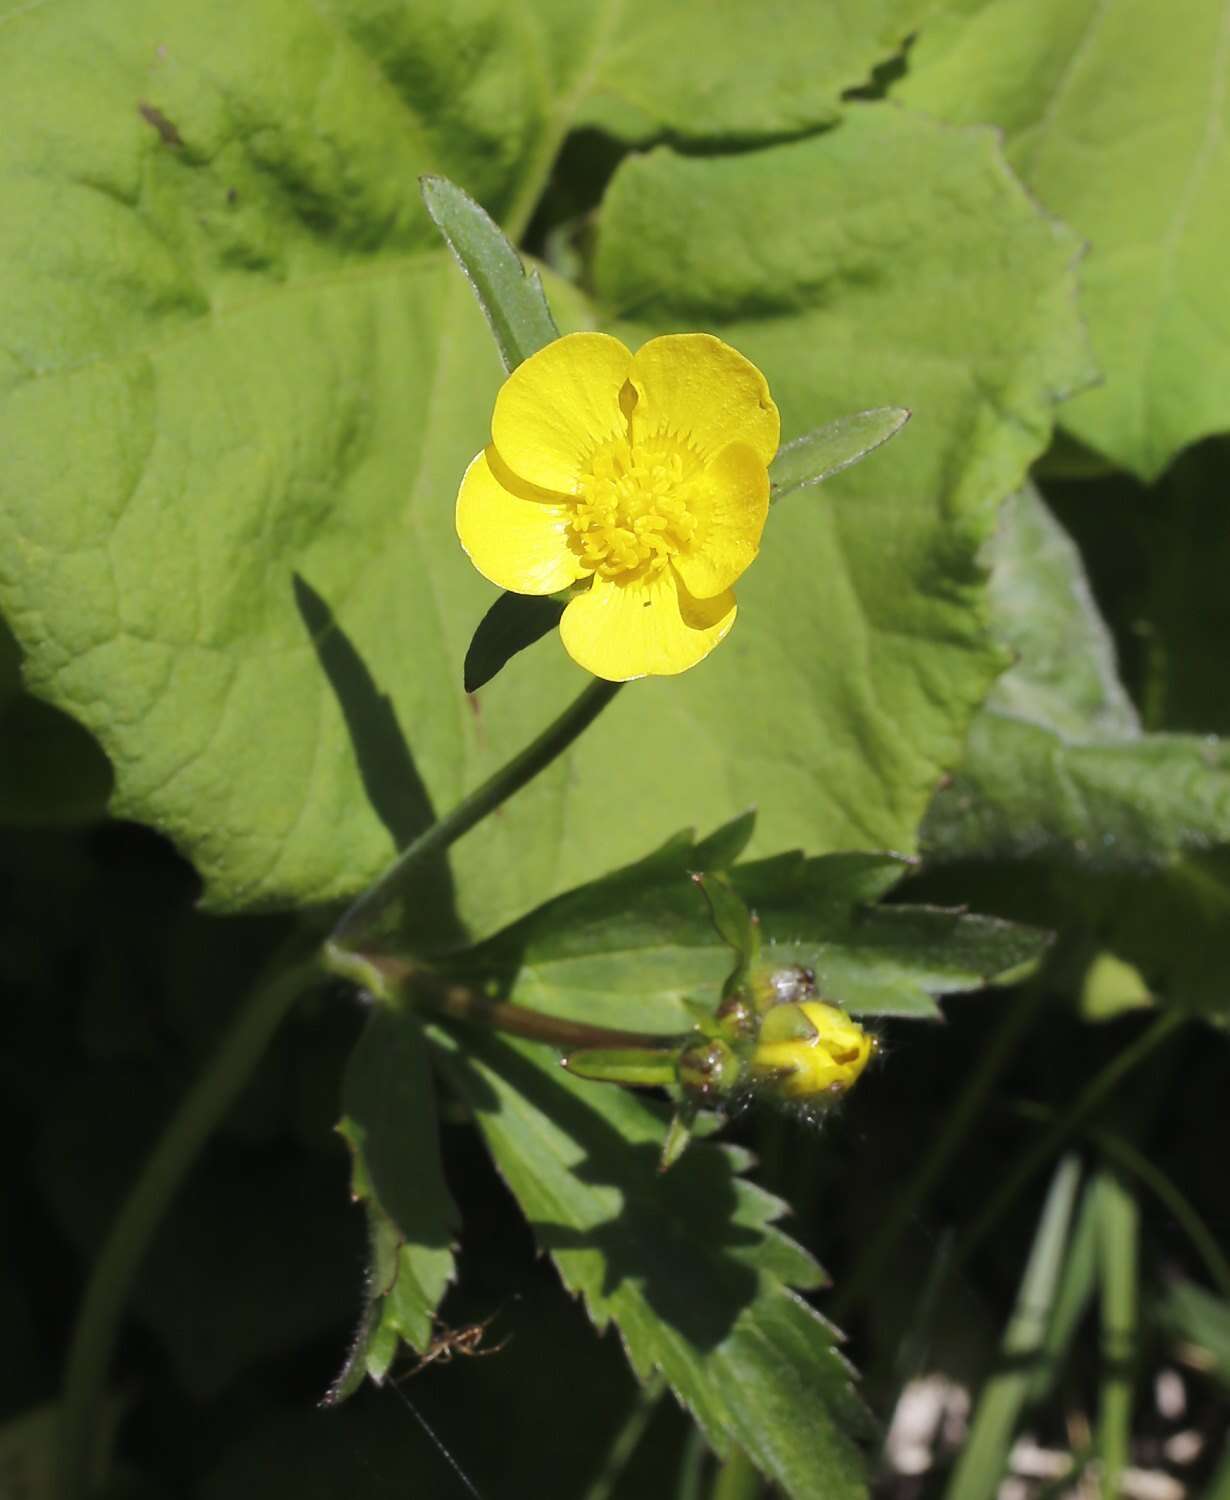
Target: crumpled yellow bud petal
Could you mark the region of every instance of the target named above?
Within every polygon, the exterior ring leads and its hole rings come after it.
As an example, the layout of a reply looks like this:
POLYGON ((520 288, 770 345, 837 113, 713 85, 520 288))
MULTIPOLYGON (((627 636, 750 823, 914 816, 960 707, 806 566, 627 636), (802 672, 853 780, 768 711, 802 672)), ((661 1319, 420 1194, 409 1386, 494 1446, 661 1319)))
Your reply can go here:
POLYGON ((773 1084, 780 1096, 792 1100, 805 1100, 821 1094, 843 1093, 855 1083, 876 1049, 876 1039, 840 1008, 819 1000, 773 1008, 769 1013, 778 1022, 794 1021, 793 1028, 780 1023, 771 1029, 780 1036, 785 1029, 795 1029, 799 1034, 784 1040, 759 1041, 753 1053, 750 1066, 754 1077, 773 1084))

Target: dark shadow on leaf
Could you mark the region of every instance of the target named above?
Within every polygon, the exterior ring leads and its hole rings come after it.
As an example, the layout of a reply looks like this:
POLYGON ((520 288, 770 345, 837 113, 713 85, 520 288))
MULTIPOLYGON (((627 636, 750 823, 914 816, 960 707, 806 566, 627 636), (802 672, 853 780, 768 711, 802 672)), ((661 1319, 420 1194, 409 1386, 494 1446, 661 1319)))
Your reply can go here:
MULTIPOLYGON (((320 664, 341 709, 368 802, 400 851, 436 820, 435 812, 388 695, 382 692, 356 647, 338 623, 329 605, 300 574, 293 574, 294 599, 320 664)), ((424 863, 401 903, 401 931, 419 950, 460 946, 468 936, 457 914, 453 879, 446 852, 424 863)))
MULTIPOLYGON (((756 1294, 759 1279, 754 1262, 765 1232, 757 1223, 739 1223, 734 1171, 728 1154, 710 1143, 695 1143, 666 1175, 658 1172, 659 1150, 657 1143, 631 1143, 596 1109, 591 1109, 569 1086, 522 1057, 496 1037, 481 1036, 473 1029, 466 1031, 465 1053, 482 1059, 539 1110, 569 1134, 587 1153, 570 1173, 582 1183, 616 1189, 623 1201, 618 1215, 587 1229, 531 1217, 529 1222, 541 1244, 554 1253, 599 1252, 606 1268, 601 1294, 609 1298, 626 1283, 638 1288, 655 1315, 702 1352, 720 1345, 756 1294)), ((464 1089, 480 1111, 496 1101, 468 1066, 464 1089)))

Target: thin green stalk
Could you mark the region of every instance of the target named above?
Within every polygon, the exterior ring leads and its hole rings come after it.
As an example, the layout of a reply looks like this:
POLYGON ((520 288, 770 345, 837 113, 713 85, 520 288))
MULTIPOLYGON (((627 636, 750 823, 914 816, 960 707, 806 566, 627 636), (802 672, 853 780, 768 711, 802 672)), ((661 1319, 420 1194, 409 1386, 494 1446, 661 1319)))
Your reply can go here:
POLYGON ((1035 1406, 1049 1396, 1091 1301, 1098 1276, 1098 1235, 1096 1195, 1092 1183, 1084 1192, 1055 1297, 1052 1314, 1043 1345, 1039 1352, 1029 1389, 1028 1403, 1035 1406))
POLYGON ((518 791, 568 748, 613 699, 623 685, 595 678, 548 728, 452 810, 412 842, 380 879, 358 898, 343 916, 331 938, 331 946, 342 949, 380 914, 397 893, 409 871, 450 846, 518 791))
POLYGON ((314 958, 287 966, 284 956, 279 971, 254 990, 152 1152, 121 1209, 92 1272, 70 1346, 61 1406, 57 1451, 57 1492, 61 1500, 79 1500, 90 1492, 97 1429, 111 1353, 123 1308, 154 1233, 207 1138, 243 1089, 283 1019, 320 970, 314 958))
POLYGON ((627 1416, 616 1432, 599 1473, 584 1495, 583 1500, 610 1500, 632 1456, 639 1445, 658 1406, 666 1386, 665 1378, 657 1374, 642 1388, 638 1388, 637 1394, 627 1416))
POLYGON ((965 1140, 970 1127, 1034 1017, 1045 992, 1036 984, 1008 1009, 983 1059, 970 1075, 927 1154, 901 1192, 895 1194, 892 1206, 859 1258, 853 1274, 835 1298, 831 1309, 833 1318, 839 1323, 875 1289, 899 1240, 965 1140))
POLYGON ((699 1428, 693 1423, 689 1428, 686 1436, 673 1500, 702 1500, 705 1469, 709 1450, 699 1428))
POLYGON ((1098 1426, 1096 1444, 1100 1460, 1102 1500, 1119 1500, 1123 1473, 1129 1462, 1133 1390, 1132 1369, 1137 1337, 1138 1251, 1139 1222, 1136 1201, 1113 1169, 1100 1172, 1097 1184, 1098 1245, 1101 1293, 1101 1361, 1098 1426))
POLYGON ((1010 1446, 1029 1396, 1034 1367, 1043 1347, 1069 1242, 1069 1231, 1082 1170, 1076 1157, 1070 1155, 1057 1166, 1045 1207, 1040 1216, 1019 1292, 1002 1340, 1000 1367, 983 1386, 967 1439, 945 1493, 945 1500, 977 1500, 996 1493, 1007 1463, 1010 1446))
POLYGON ((1172 1010, 1159 1015, 1145 1032, 1107 1064, 1086 1086, 1074 1102, 1018 1161, 1014 1168, 1001 1182, 958 1245, 950 1270, 954 1274, 964 1265, 1028 1183, 1083 1121, 1100 1106, 1126 1076, 1147 1059, 1187 1018, 1180 1011, 1172 1010))
POLYGON ((582 1049, 633 1049, 669 1053, 677 1050, 688 1037, 669 1033, 633 1031, 570 1021, 511 1002, 493 1000, 462 983, 444 978, 410 960, 387 955, 339 953, 330 945, 325 957, 330 969, 344 977, 351 977, 382 992, 405 985, 415 1006, 447 1019, 475 1022, 503 1032, 571 1051, 582 1049))
MULTIPOLYGON (((242 1090, 292 1004, 321 972, 321 955, 287 966, 285 959, 252 994, 159 1141, 119 1213, 90 1278, 69 1351, 57 1449, 57 1492, 60 1500, 85 1500, 90 1488, 97 1419, 111 1353, 122 1310, 156 1228, 206 1140, 242 1090)), ((621 685, 595 679, 543 733, 408 847, 388 872, 348 910, 324 956, 327 968, 344 970, 340 946, 345 936, 374 915, 389 901, 409 870, 448 847, 532 779, 570 745, 613 698, 621 685)))
MULTIPOLYGON (((1173 1182, 1133 1145, 1109 1129, 1097 1127, 1088 1131, 1088 1136, 1113 1163, 1133 1176, 1152 1193, 1185 1233, 1196 1253, 1201 1259, 1210 1278, 1224 1297, 1230 1300, 1230 1260, 1222 1250, 1216 1238, 1194 1206, 1173 1182)), ((1018 1112, 1029 1118, 1045 1121, 1054 1119, 1054 1111, 1044 1106, 1030 1105, 1021 1107, 1018 1112)))
POLYGON ((712 1493, 712 1500, 756 1500, 761 1495, 763 1486, 762 1477, 745 1450, 734 1446, 718 1474, 712 1493))
MULTIPOLYGON (((1168 1012, 1158 1017, 1152 1026, 1094 1077, 1071 1106, 1018 1162, 959 1241, 947 1265, 945 1280, 954 1277, 1012 1204, 1021 1190, 1085 1118, 1099 1106, 1129 1072, 1142 1063, 1185 1019, 1180 1012, 1168 1012)), ((955 1116, 963 1113, 964 1097, 953 1112, 955 1116)), ((848 1291, 843 1305, 848 1307, 853 1301, 848 1291)), ((940 1140, 947 1137, 951 1119, 940 1140)))
POLYGON ((1203 1261, 1210 1278, 1224 1297, 1230 1300, 1230 1262, 1199 1213, 1180 1190, 1138 1150, 1120 1137, 1106 1130, 1096 1130, 1090 1133, 1100 1149, 1117 1165, 1132 1174, 1156 1197, 1185 1232, 1193 1248, 1203 1261))
POLYGON ((923 1282, 913 1305, 913 1311, 894 1351, 891 1363, 898 1397, 910 1379, 922 1373, 928 1357, 936 1315, 948 1285, 948 1262, 955 1236, 950 1229, 940 1234, 929 1258, 923 1282))

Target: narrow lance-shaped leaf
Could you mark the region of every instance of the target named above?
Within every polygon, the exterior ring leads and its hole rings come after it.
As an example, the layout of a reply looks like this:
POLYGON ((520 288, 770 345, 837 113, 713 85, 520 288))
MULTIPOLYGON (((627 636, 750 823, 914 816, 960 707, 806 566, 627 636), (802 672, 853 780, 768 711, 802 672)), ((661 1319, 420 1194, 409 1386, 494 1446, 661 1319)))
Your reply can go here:
POLYGON ((505 591, 482 618, 467 649, 463 671, 464 690, 468 693, 476 692, 497 675, 512 657, 536 642, 558 625, 564 605, 553 597, 522 595, 505 591))
POLYGON ((509 372, 539 349, 559 336, 536 269, 527 270, 513 246, 483 208, 458 186, 442 177, 426 176, 420 180, 425 205, 471 285, 494 336, 504 366, 509 372))
POLYGON ((733 984, 742 978, 759 957, 760 939, 758 920, 722 873, 708 875, 698 872, 693 875, 693 880, 705 896, 716 932, 732 951, 736 959, 736 969, 729 982, 733 984))
POLYGON ((1162 1320, 1179 1338, 1205 1351, 1210 1358, 1210 1372, 1224 1390, 1230 1391, 1230 1301, 1223 1297, 1218 1297, 1190 1280, 1178 1277, 1168 1288, 1162 1306, 1162 1320))
POLYGON ((777 501, 799 489, 817 484, 858 462, 893 437, 909 420, 911 413, 905 408, 890 406, 856 413, 836 419, 782 446, 769 470, 772 484, 771 499, 777 501))
POLYGON ((1140 1210, 1133 1189, 1116 1170, 1107 1166, 1100 1171, 1096 1182, 1100 1295, 1100 1357, 1098 1414, 1095 1441, 1106 1495, 1120 1495, 1122 1476, 1129 1463, 1133 1398, 1133 1365, 1139 1354, 1140 1332, 1138 1314, 1140 1291, 1140 1210))
POLYGON ((1007 1462, 1008 1451, 1017 1422, 1029 1396, 1035 1361, 1040 1357, 1069 1242, 1069 1229, 1081 1174, 1079 1160, 1067 1156, 1057 1168, 1039 1221, 1013 1312, 1002 1341, 1003 1369, 988 1381, 981 1394, 970 1432, 945 1495, 947 1500, 978 1500, 995 1493, 1007 1462))

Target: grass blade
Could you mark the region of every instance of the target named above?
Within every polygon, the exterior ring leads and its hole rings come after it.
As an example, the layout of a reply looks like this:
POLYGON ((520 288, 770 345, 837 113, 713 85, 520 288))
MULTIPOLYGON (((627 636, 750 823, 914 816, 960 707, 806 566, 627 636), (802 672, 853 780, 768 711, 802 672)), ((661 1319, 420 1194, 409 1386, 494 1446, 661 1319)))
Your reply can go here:
POLYGON ((1133 1391, 1132 1369, 1137 1343, 1137 1318, 1139 1211, 1134 1196, 1114 1169, 1100 1171, 1095 1185, 1098 1253, 1101 1287, 1101 1369, 1097 1447, 1101 1462, 1101 1491, 1106 1500, 1116 1500, 1129 1457, 1133 1391))
POLYGON ((1006 1464, 1009 1447, 1021 1413, 1029 1398, 1034 1364, 1043 1346, 1067 1249, 1069 1228, 1080 1177, 1080 1164, 1074 1156, 1066 1156, 1057 1167, 1039 1222, 1016 1302, 1001 1345, 1001 1367, 984 1385, 967 1442, 946 1491, 946 1500, 982 1500, 995 1493, 1006 1464))
POLYGON ((1028 1400, 1030 1404, 1044 1399, 1051 1391, 1057 1373, 1065 1358, 1092 1298, 1098 1272, 1097 1206, 1092 1184, 1083 1195, 1056 1293, 1051 1321, 1031 1382, 1028 1400))

